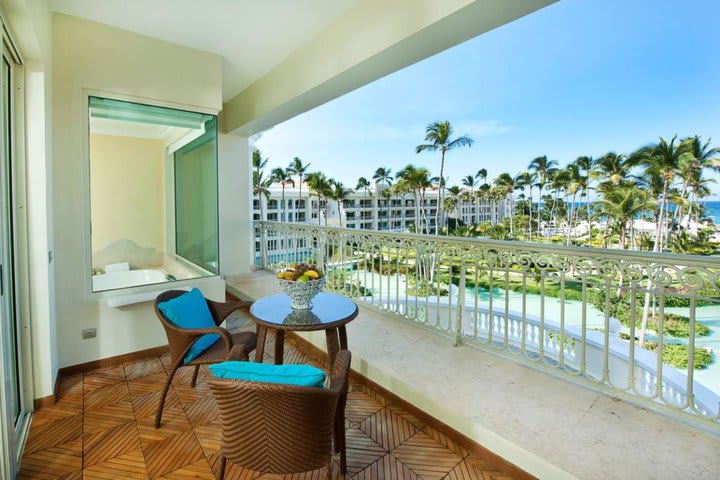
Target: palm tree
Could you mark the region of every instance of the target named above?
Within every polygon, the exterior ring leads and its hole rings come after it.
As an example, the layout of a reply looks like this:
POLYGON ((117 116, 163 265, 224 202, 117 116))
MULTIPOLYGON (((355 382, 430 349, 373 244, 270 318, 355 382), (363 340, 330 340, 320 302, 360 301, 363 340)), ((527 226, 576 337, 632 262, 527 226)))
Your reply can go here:
POLYGON ((282 190, 281 199, 282 197, 282 221, 285 222, 287 221, 286 209, 285 194, 285 188, 286 184, 290 184, 294 187, 295 184, 291 174, 290 175, 289 169, 283 169, 278 167, 272 170, 271 175, 272 180, 277 183, 280 183, 282 190))
POLYGON ((391 168, 378 167, 373 176, 373 180, 377 186, 378 185, 383 186, 384 184, 387 188, 382 190, 382 195, 386 202, 387 212, 388 230, 390 230, 390 201, 392 196, 392 192, 389 188, 392 184, 394 178, 391 174, 391 168), (388 192, 386 196, 386 191, 388 192))
POLYGON ((412 192, 414 196, 416 204, 415 212, 416 216, 416 232, 420 234, 423 230, 423 221, 429 232, 427 219, 425 215, 424 203, 426 190, 432 186, 430 173, 427 169, 410 164, 398 172, 397 176, 398 184, 398 189, 402 191, 412 192))
POLYGON ((518 187, 523 189, 527 188, 529 193, 528 198, 529 205, 528 206, 528 239, 532 239, 532 192, 533 186, 536 181, 536 175, 531 172, 527 171, 520 174, 517 179, 518 187))
POLYGON ((391 230, 390 211, 390 202, 392 195, 392 188, 386 188, 381 191, 381 195, 386 203, 387 213, 386 230, 391 230))
POLYGON ((252 160, 253 168, 255 169, 255 173, 259 175, 263 171, 266 166, 268 162, 268 158, 262 159, 262 155, 260 149, 254 149, 252 153, 252 160))
POLYGON ((478 171, 475 175, 476 178, 484 180, 483 181, 483 183, 487 183, 487 177, 488 173, 486 169, 483 168, 479 170, 478 171))
POLYGON ((567 169, 558 169, 551 175, 550 182, 550 187, 553 191, 553 195, 551 211, 551 220, 558 224, 559 224, 558 217, 559 216, 557 204, 558 204, 558 198, 561 192, 566 192, 570 182, 570 174, 567 169))
POLYGON ((358 180, 356 187, 356 190, 364 190, 365 194, 365 201, 370 195, 369 188, 371 185, 370 181, 366 178, 361 176, 358 180))
POLYGON ((588 233, 589 243, 592 239, 592 230, 590 221, 591 213, 591 209, 589 193, 590 189, 590 175, 594 162, 593 158, 590 156, 579 156, 574 163, 576 165, 578 172, 578 176, 575 180, 576 187, 578 188, 581 193, 581 199, 584 195, 586 203, 586 213, 588 221, 588 233))
POLYGON ((261 170, 257 170, 253 172, 253 195, 256 195, 258 200, 260 212, 260 220, 265 220, 264 211, 262 201, 262 196, 265 196, 266 199, 269 198, 270 194, 269 188, 273 180, 263 178, 264 172, 261 170))
POLYGON ((299 191, 298 195, 299 201, 298 205, 294 206, 296 211, 299 207, 299 205, 302 201, 302 194, 303 178, 310 167, 310 163, 304 165, 299 157, 294 157, 290 164, 288 168, 288 172, 292 175, 297 175, 299 178, 299 191))
MULTIPOLYGON (((528 167, 531 172, 535 174, 537 178, 538 196, 538 202, 540 202, 542 198, 542 190, 547 184, 549 179, 557 170, 556 166, 558 162, 553 160, 548 160, 547 156, 543 155, 532 160, 528 167)), ((538 216, 537 221, 539 229, 540 223, 540 203, 538 203, 538 216)))
POLYGON ((645 191, 634 185, 621 185, 614 189, 607 192, 596 203, 596 207, 599 213, 607 218, 607 221, 617 225, 619 234, 618 248, 625 249, 628 230, 629 228, 631 234, 630 239, 631 246, 635 245, 633 222, 635 217, 644 210, 653 204, 645 191))
MULTIPOLYGON (((470 192, 470 197, 472 198, 474 187, 478 186, 478 182, 476 176, 470 175, 466 176, 462 178, 462 183, 464 186, 469 188, 470 192)), ((471 223, 473 217, 471 212, 471 223)), ((462 204, 461 207, 462 209, 462 204)))
MULTIPOLYGON (((682 162, 688 161, 692 154, 690 141, 683 141, 676 145, 677 136, 674 136, 669 143, 662 136, 657 144, 643 147, 632 155, 632 162, 645 167, 645 174, 662 180, 662 189, 659 200, 659 210, 657 218, 653 249, 655 253, 662 249, 662 231, 665 221, 666 204, 668 203, 668 192, 670 185, 677 173, 682 162)), ((639 340, 640 346, 644 345, 650 301, 650 293, 652 282, 648 277, 639 340)))
POLYGON ((510 233, 511 237, 514 236, 513 225, 514 222, 512 221, 514 214, 513 209, 514 203, 513 196, 513 192, 522 187, 518 177, 520 176, 513 177, 508 173, 501 173, 494 181, 495 186, 499 188, 504 194, 504 198, 510 197, 510 215, 511 219, 510 224, 510 233))
POLYGON ((330 194, 330 198, 336 202, 337 206, 338 215, 340 219, 340 227, 343 227, 343 217, 341 208, 343 201, 347 199, 350 192, 350 190, 345 188, 343 184, 339 181, 332 179, 329 182, 331 187, 330 194))
POLYGON ((583 174, 583 169, 586 173, 589 170, 584 168, 585 165, 589 165, 589 163, 584 163, 583 159, 589 160, 589 157, 579 157, 576 161, 569 165, 567 169, 569 183, 567 187, 567 193, 571 195, 570 206, 568 217, 568 227, 566 239, 566 245, 570 245, 571 237, 574 232, 574 228, 577 223, 575 219, 578 215, 579 210, 576 206, 576 197, 578 192, 582 193, 587 187, 587 173, 583 174))
POLYGON ((633 156, 635 162, 644 166, 646 175, 656 175, 663 179, 663 187, 655 235, 655 242, 654 251, 660 251, 662 246, 662 230, 665 224, 665 216, 668 197, 668 190, 682 163, 692 159, 691 141, 681 141, 676 146, 677 135, 668 142, 661 136, 657 144, 641 148, 633 156))
MULTIPOLYGON (((306 177, 306 181, 309 189, 316 195, 318 200, 317 205, 317 211, 318 225, 321 225, 321 206, 323 197, 327 198, 331 188, 329 181, 323 173, 319 172, 308 173, 306 177)), ((327 226, 327 213, 326 211, 325 223, 327 226)), ((327 207, 327 201, 326 203, 326 209, 327 207)))
MULTIPOLYGON (((469 147, 473 145, 473 140, 468 136, 463 136, 452 139, 453 129, 449 121, 444 121, 440 122, 434 122, 427 125, 426 130, 425 141, 430 143, 421 144, 416 147, 416 153, 418 154, 424 151, 441 151, 441 162, 439 176, 441 180, 444 179, 444 173, 445 157, 447 152, 454 149, 465 146, 469 147)), ((439 219, 442 203, 444 196, 443 194, 444 186, 441 181, 439 193, 439 199, 438 206, 435 217, 435 233, 438 234, 439 230, 439 219)))
MULTIPOLYGON (((704 169, 708 168, 716 171, 720 171, 720 148, 710 148, 710 139, 703 144, 699 136, 683 139, 683 142, 689 142, 691 146, 691 151, 692 155, 684 158, 679 167, 679 175, 683 180, 683 182, 680 194, 681 199, 685 199, 688 194, 688 187, 691 182, 697 182, 701 177, 704 169)), ((682 220, 683 209, 681 204, 675 211, 673 218, 673 224, 682 220)))
POLYGON ((600 182, 597 188, 598 192, 602 192, 619 185, 630 178, 630 172, 635 165, 635 160, 630 160, 626 155, 613 152, 612 151, 595 160, 590 172, 590 177, 599 180, 600 182))

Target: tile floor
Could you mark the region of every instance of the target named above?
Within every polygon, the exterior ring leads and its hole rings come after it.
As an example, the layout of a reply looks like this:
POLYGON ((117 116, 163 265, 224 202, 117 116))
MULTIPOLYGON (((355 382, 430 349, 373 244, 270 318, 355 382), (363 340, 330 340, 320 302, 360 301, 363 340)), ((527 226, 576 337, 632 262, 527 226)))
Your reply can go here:
MULTIPOLYGON (((214 479, 218 473, 220 440, 219 412, 206 383, 208 369, 202 369, 196 388, 189 387, 192 368, 181 369, 174 379, 166 404, 162 427, 156 430, 153 425, 155 408, 168 371, 169 355, 161 355, 89 371, 61 378, 59 403, 35 413, 21 463, 20 479, 106 480, 111 479, 214 479)), ((472 454, 464 447, 418 419, 364 385, 351 383, 346 412, 348 479, 511 479, 489 460, 472 454)), ((228 464, 226 479, 321 478, 319 471, 296 475, 265 475, 228 464)), ((285 363, 312 363, 324 367, 324 360, 312 356, 289 338, 286 342, 285 363)), ((236 311, 227 322, 231 331, 253 327, 245 311, 236 311)), ((272 346, 267 346, 266 361, 272 361, 272 346)), ((336 463, 332 475, 340 477, 336 463)))

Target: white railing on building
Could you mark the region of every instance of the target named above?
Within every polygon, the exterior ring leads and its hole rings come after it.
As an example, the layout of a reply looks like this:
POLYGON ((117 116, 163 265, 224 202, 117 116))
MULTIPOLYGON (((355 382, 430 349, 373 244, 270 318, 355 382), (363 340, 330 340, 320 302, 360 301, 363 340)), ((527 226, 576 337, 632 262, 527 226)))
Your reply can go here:
POLYGON ((272 269, 291 262, 314 261, 328 272, 328 288, 352 297, 359 302, 403 318, 453 338, 455 345, 466 343, 578 381, 612 394, 700 422, 720 430, 720 398, 715 390, 695 380, 696 337, 698 304, 720 304, 720 259, 715 258, 439 236, 357 230, 271 222, 255 222, 260 248, 256 261, 258 268, 272 269), (671 342, 681 343, 664 330, 670 298, 687 306, 687 368, 679 369, 662 362, 663 355, 671 342), (653 321, 654 352, 626 339, 638 337, 645 312, 653 321), (628 299, 625 328, 613 316, 613 304, 621 297, 628 299), (588 318, 590 311, 602 314, 591 323, 588 318), (549 302, 557 302, 551 315, 549 302))

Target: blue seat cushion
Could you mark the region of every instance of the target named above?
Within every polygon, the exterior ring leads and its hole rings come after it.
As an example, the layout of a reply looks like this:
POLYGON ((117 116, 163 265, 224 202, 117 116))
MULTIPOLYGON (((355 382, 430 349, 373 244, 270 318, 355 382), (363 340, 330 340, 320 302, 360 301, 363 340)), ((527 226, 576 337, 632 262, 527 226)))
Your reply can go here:
MULTIPOLYGON (((188 329, 196 329, 217 327, 204 297, 199 289, 193 288, 192 290, 172 299, 158 304, 158 308, 171 323, 181 328, 188 329)), ((196 340, 190 348, 183 361, 186 364, 197 358, 200 354, 217 342, 221 337, 217 334, 206 334, 196 340)))
POLYGON ((326 376, 324 370, 308 365, 293 364, 283 365, 275 365, 262 363, 235 361, 227 361, 209 366, 213 375, 218 378, 235 379, 239 380, 303 386, 323 387, 326 376))

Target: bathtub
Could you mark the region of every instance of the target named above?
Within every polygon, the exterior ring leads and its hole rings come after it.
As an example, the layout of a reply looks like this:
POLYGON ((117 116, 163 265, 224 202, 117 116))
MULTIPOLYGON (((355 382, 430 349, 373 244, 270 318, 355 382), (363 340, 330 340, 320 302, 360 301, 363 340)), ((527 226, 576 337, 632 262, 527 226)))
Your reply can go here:
POLYGON ((136 270, 118 271, 115 272, 93 275, 92 279, 94 292, 127 288, 137 286, 168 282, 167 275, 162 270, 146 269, 140 269, 136 270))

